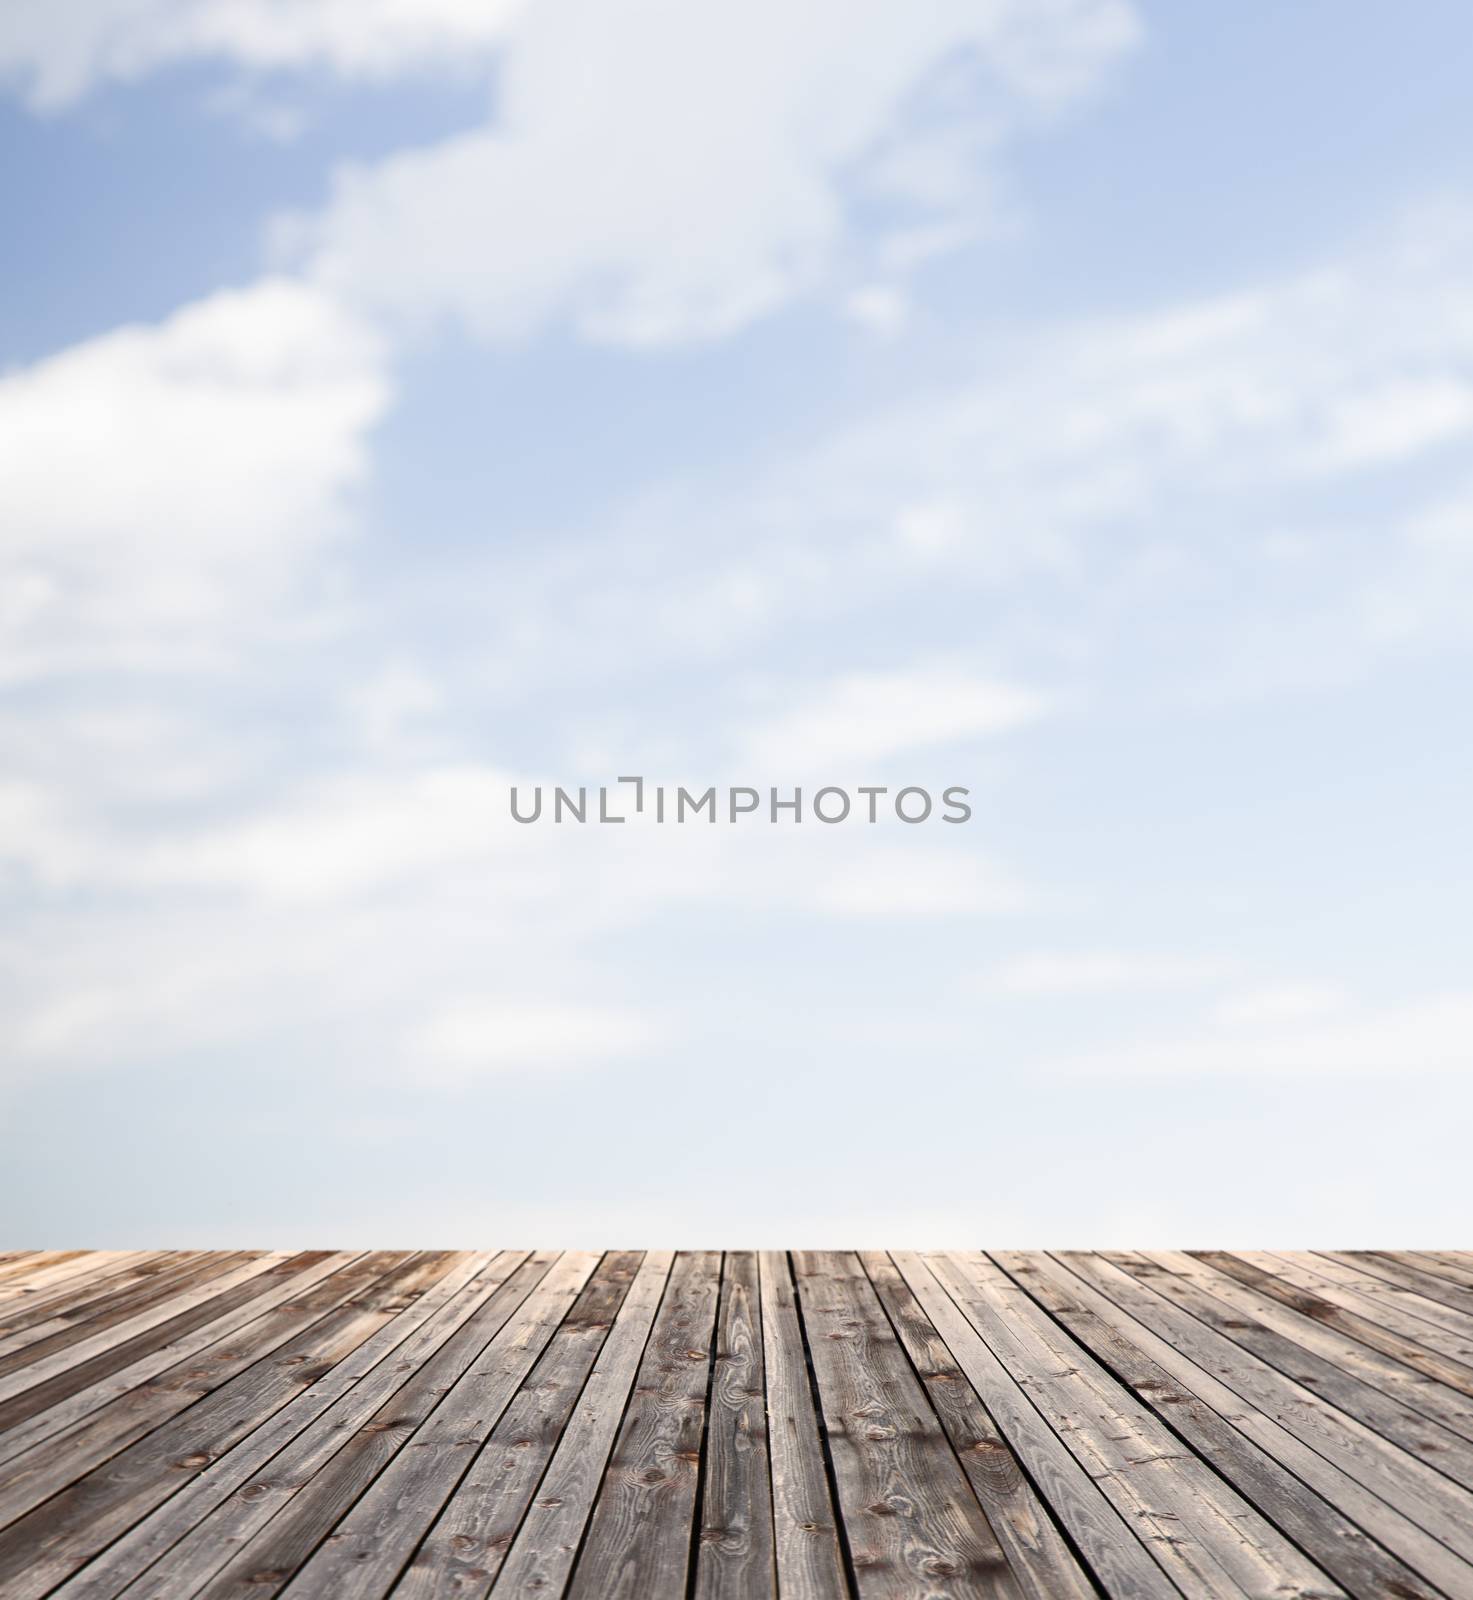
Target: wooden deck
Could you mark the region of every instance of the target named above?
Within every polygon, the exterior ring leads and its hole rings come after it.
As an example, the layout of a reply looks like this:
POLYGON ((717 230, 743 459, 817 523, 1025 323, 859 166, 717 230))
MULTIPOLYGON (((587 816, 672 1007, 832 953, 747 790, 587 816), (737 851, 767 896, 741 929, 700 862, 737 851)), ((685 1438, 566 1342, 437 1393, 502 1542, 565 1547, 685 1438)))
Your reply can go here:
POLYGON ((580 1600, 919 1600, 923 1597, 1256 1596, 1473 1597, 1473 1255, 1462 1253, 508 1252, 18 1252, 0 1256, 0 1596, 128 1600, 515 1596, 580 1600))

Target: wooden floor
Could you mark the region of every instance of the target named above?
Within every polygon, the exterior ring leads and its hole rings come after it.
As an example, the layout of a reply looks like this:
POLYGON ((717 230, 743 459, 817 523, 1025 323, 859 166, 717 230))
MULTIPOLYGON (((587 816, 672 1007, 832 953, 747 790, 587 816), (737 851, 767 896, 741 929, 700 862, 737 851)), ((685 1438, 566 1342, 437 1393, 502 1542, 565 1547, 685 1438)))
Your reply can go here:
POLYGON ((831 1600, 835 1597, 1336 1596, 1473 1598, 1473 1255, 1462 1253, 511 1252, 17 1252, 0 1256, 0 1596, 179 1597, 571 1596, 575 1600, 831 1600))

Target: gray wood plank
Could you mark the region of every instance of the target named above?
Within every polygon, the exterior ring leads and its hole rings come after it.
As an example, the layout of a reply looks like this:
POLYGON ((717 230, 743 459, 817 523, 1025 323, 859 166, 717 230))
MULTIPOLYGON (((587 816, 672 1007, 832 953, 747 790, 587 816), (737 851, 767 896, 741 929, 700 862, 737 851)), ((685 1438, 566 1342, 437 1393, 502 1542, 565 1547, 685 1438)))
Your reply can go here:
POLYGON ((388 1397, 410 1380, 427 1358, 505 1283, 526 1258, 526 1252, 468 1253, 449 1273, 309 1388, 284 1405, 82 1569, 56 1593, 67 1600, 106 1600, 126 1590, 130 1600, 157 1600, 194 1593, 278 1507, 388 1397))
POLYGON ((714 1371, 711 1386, 694 1593, 696 1600, 776 1600, 772 1491, 768 1448, 758 1262, 753 1252, 741 1251, 726 1255, 719 1303, 714 1371))
POLYGON ((714 1331, 719 1294, 721 1259, 717 1252, 681 1252, 677 1257, 568 1587, 569 1600, 685 1600, 714 1331))
POLYGON ((861 1252, 861 1260, 922 1383, 943 1428, 995 1532, 1021 1589, 1034 1600, 1088 1600, 1097 1592, 1049 1512, 1032 1487, 996 1425, 890 1257, 882 1252, 861 1252))
POLYGON ((126 1365, 116 1366, 110 1355, 100 1363, 107 1372, 73 1370, 57 1383, 63 1397, 53 1396, 49 1384, 14 1401, 25 1420, 14 1421, 0 1432, 0 1463, 8 1463, 50 1440, 46 1455, 97 1461, 135 1436, 155 1415, 155 1407, 167 1409, 166 1395, 185 1391, 187 1384, 180 1381, 197 1369, 191 1358, 220 1359, 225 1355, 220 1342, 251 1326, 270 1311, 300 1298, 326 1279, 361 1258, 358 1252, 308 1252, 291 1258, 251 1281, 250 1291, 238 1299, 232 1290, 224 1307, 213 1305, 211 1319, 181 1336, 171 1331, 164 1344, 149 1344, 148 1352, 125 1351, 126 1365), (30 1415, 32 1405, 43 1406, 30 1415))
POLYGON ((918 1594, 953 1597, 1016 1597, 1021 1593, 995 1534, 969 1484, 856 1256, 840 1252, 795 1252, 794 1269, 857 1587, 864 1600, 905 1600, 918 1594))
POLYGON ((1090 1303, 1187 1387, 1274 1454, 1304 1480, 1344 1507, 1359 1525, 1438 1588, 1452 1595, 1473 1591, 1473 1565, 1457 1552, 1455 1529, 1460 1518, 1444 1515, 1454 1507, 1433 1507, 1420 1491, 1456 1487, 1229 1341, 1101 1253, 1069 1251, 1055 1254, 1099 1297, 1090 1303), (1130 1320, 1127 1328, 1117 1320, 1123 1312, 1130 1320))
POLYGON ((1294 1287, 1238 1257, 1224 1252, 1190 1252, 1191 1257, 1213 1272, 1232 1280, 1237 1291, 1250 1297, 1245 1303, 1256 1308, 1271 1300, 1278 1319, 1270 1324, 1335 1364, 1402 1400, 1405 1404, 1460 1434, 1465 1439, 1473 1439, 1473 1409, 1467 1402, 1473 1394, 1473 1367, 1438 1356, 1389 1330, 1294 1287))
POLYGON ((9 1351, 52 1331, 112 1292, 168 1269, 177 1253, 157 1251, 121 1252, 118 1259, 76 1285, 64 1285, 49 1293, 18 1299, 0 1309, 0 1350, 9 1351))
POLYGON ((316 1381, 401 1309, 406 1295, 415 1295, 446 1268, 441 1258, 392 1256, 367 1259, 342 1275, 345 1280, 357 1273, 358 1282, 334 1285, 335 1307, 322 1316, 320 1305, 305 1331, 263 1358, 254 1347, 245 1354, 245 1367, 217 1389, 0 1532, 0 1584, 8 1600, 31 1600, 47 1592, 234 1444, 261 1420, 316 1381))
POLYGON ((932 1269, 935 1256, 892 1250, 893 1260, 1013 1450, 1105 1591, 1162 1600, 1181 1593, 1036 1408, 932 1269))
POLYGON ((670 1276, 675 1255, 669 1251, 648 1252, 602 1349, 535 1496, 496 1575, 492 1593, 500 1600, 510 1596, 539 1600, 563 1594, 585 1531, 670 1276))
POLYGON ((90 1389, 110 1374, 210 1322, 254 1296, 262 1282, 269 1282, 273 1269, 297 1258, 274 1255, 250 1255, 243 1257, 222 1257, 221 1270, 201 1276, 192 1274, 169 1283, 160 1295, 125 1319, 107 1319, 94 1333, 92 1322, 82 1325, 74 1341, 38 1357, 33 1363, 0 1383, 0 1431, 7 1430, 74 1394, 90 1389))
POLYGON ((954 1269, 944 1280, 959 1304, 980 1322, 995 1353, 1171 1577, 1188 1594, 1228 1596, 1264 1593, 1300 1597, 1342 1592, 1267 1520, 1190 1451, 992 1261, 977 1252, 951 1252, 944 1258, 954 1269))
POLYGON ((486 1444, 457 1486, 393 1591, 396 1600, 473 1600, 488 1593, 642 1261, 638 1252, 616 1252, 603 1259, 491 1433, 486 1444))
POLYGON ((1326 1258, 1367 1274, 1399 1289, 1413 1292, 1441 1306, 1456 1319, 1454 1326, 1473 1331, 1473 1295, 1459 1286, 1379 1252, 1321 1252, 1326 1258))
MULTIPOLYGON (((1241 1401, 1231 1391, 1218 1387, 1212 1392, 1224 1409, 1218 1411, 1181 1382, 1142 1346, 1151 1340, 1148 1330, 1136 1328, 1133 1337, 1113 1324, 1092 1301, 1095 1293, 1060 1264, 1040 1252, 992 1252, 993 1256, 1034 1299, 1137 1396, 1357 1600, 1377 1600, 1394 1594, 1404 1600, 1431 1600, 1434 1592, 1415 1571, 1370 1537, 1330 1499, 1300 1479, 1270 1451, 1227 1419, 1242 1419, 1241 1401)), ((1339 1474, 1331 1481, 1338 1490, 1346 1486, 1339 1474)))
POLYGON ((1202 1252, 1200 1258, 1244 1283, 1396 1360, 1418 1372, 1465 1395, 1473 1397, 1473 1346, 1465 1343, 1461 1354, 1450 1353, 1437 1329, 1400 1315, 1395 1308, 1378 1308, 1354 1293, 1296 1270, 1292 1264, 1263 1252, 1202 1252))
POLYGON ((1329 1337, 1305 1318, 1304 1343, 1277 1327, 1288 1315, 1221 1274, 1214 1273, 1178 1252, 1139 1252, 1128 1269, 1147 1276, 1159 1272, 1163 1291, 1209 1326, 1350 1417, 1354 1417, 1389 1442, 1431 1466, 1465 1489, 1473 1485, 1473 1446, 1459 1434, 1412 1409, 1400 1399, 1329 1360, 1321 1352, 1329 1337))
MULTIPOLYGON (((419 1393, 438 1389, 440 1385, 416 1383, 413 1407, 406 1419, 408 1437, 386 1446, 387 1463, 367 1453, 378 1435, 359 1433, 365 1439, 362 1470, 364 1493, 356 1495, 357 1483, 333 1483, 335 1501, 316 1517, 326 1537, 280 1592, 298 1596, 332 1595, 337 1600, 367 1600, 387 1593, 590 1277, 600 1257, 587 1251, 563 1253, 422 1419, 417 1418, 419 1393), (348 1510, 334 1527, 332 1512, 348 1510)), ((389 1432, 393 1421, 383 1416, 379 1431, 389 1432)), ((273 1579, 265 1578, 265 1592, 273 1592, 273 1579)), ((276 1560, 265 1571, 290 1565, 276 1560)))
POLYGON ((1366 1316, 1397 1327, 1425 1343, 1429 1332, 1435 1332, 1441 1342, 1435 1346, 1463 1359, 1473 1359, 1473 1325, 1464 1315, 1406 1288, 1315 1252, 1282 1251, 1273 1253, 1290 1264, 1297 1272, 1312 1273, 1317 1281, 1327 1280, 1338 1290, 1354 1292, 1366 1316))
POLYGON ((850 1591, 843 1567, 836 1517, 828 1480, 789 1260, 784 1252, 764 1252, 758 1257, 775 1539, 775 1563, 782 1600, 847 1600, 850 1591))
POLYGON ((71 1354, 80 1345, 90 1353, 98 1348, 106 1332, 137 1317, 186 1288, 217 1278, 232 1268, 255 1260, 254 1252, 198 1252, 170 1266, 162 1272, 105 1297, 86 1312, 45 1337, 0 1356, 0 1400, 7 1398, 78 1359, 71 1354))

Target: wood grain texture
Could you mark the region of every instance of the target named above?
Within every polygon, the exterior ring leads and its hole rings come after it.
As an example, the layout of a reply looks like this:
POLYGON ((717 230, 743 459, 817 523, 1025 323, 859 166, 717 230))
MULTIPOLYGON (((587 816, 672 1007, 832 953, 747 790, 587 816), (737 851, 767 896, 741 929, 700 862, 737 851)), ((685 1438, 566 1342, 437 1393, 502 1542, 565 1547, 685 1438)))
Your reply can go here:
POLYGON ((721 1272, 719 1252, 683 1252, 677 1257, 567 1592, 576 1600, 643 1600, 646 1596, 685 1595, 689 1567, 721 1272))
POLYGON ((758 1257, 774 1526, 775 1564, 781 1600, 838 1600, 850 1593, 843 1562, 836 1514, 829 1485, 790 1262, 783 1252, 764 1252, 758 1257))
POLYGON ((866 1251, 860 1257, 1002 1548, 1021 1589, 1036 1600, 1082 1600, 1096 1591, 991 1417, 888 1254, 866 1251))
POLYGON ((775 1600, 776 1590, 771 1479, 766 1417, 764 1363, 757 1258, 751 1251, 728 1254, 722 1281, 704 1463, 704 1493, 697 1548, 695 1600, 775 1600))
POLYGON ((0 1594, 14 1600, 634 1600, 1068 1600, 1246 1596, 1301 1600, 1473 1600, 1473 1255, 1452 1251, 858 1251, 0 1251, 0 1594))
POLYGON ((800 1252, 795 1255, 795 1273, 857 1588, 865 1600, 897 1600, 918 1594, 963 1597, 1018 1597, 1019 1584, 857 1257, 844 1252, 800 1252))

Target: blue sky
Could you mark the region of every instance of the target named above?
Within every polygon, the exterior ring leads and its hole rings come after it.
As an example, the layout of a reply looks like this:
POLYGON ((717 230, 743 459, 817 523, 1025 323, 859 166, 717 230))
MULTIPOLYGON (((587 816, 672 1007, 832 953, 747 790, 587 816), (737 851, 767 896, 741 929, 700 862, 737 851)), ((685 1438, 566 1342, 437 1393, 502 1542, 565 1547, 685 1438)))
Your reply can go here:
POLYGON ((1453 4, 1200 8, 1108 0, 694 7, 639 0, 91 1, 9 6, 0 22, 0 203, 12 220, 0 264, 0 1208, 21 1243, 1099 1243, 1445 1243, 1471 1220, 1461 1172, 1472 1057, 1468 713, 1473 620, 1473 116, 1463 79, 1473 20, 1453 4), (596 784, 633 770, 670 783, 969 785, 976 811, 967 827, 519 829, 507 817, 508 784, 596 784))

